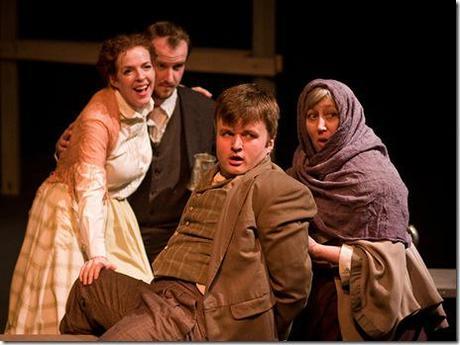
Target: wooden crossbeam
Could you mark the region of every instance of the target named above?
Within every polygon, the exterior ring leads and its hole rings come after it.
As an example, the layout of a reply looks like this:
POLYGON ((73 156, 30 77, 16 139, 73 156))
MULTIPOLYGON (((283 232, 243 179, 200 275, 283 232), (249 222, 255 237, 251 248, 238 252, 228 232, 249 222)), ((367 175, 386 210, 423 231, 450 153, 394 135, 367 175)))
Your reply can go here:
MULTIPOLYGON (((279 55, 271 56, 254 56, 251 51, 247 50, 208 48, 201 48, 195 47, 191 53, 187 65, 187 71, 209 73, 236 74, 251 76, 268 77, 272 77, 282 71, 282 57, 279 55)), ((100 47, 100 43, 96 42, 75 42, 44 40, 18 40, 14 41, 0 41, 0 60, 25 60, 95 65, 100 47)))

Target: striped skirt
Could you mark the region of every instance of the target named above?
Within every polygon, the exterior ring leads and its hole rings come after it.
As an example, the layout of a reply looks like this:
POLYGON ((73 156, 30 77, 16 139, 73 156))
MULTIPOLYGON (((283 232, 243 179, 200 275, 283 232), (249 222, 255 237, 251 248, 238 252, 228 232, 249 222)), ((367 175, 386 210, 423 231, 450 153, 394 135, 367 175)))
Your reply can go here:
MULTIPOLYGON (((72 198, 67 185, 60 183, 52 183, 45 181, 38 190, 31 209, 25 236, 15 268, 10 289, 9 311, 5 334, 58 334, 60 321, 65 313, 65 306, 69 292, 80 271, 85 259, 80 245, 77 215, 75 202, 72 198)), ((145 252, 136 219, 127 201, 120 201, 109 199, 107 224, 105 234, 108 259, 117 266, 117 271, 145 281, 150 282, 153 277, 145 252)))

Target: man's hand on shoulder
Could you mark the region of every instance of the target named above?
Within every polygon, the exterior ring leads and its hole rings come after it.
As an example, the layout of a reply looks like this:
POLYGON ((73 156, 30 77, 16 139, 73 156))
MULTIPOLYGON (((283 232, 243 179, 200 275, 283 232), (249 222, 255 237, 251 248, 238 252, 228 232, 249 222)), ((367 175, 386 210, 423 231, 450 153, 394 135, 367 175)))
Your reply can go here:
POLYGON ((199 86, 194 86, 196 87, 192 87, 191 89, 205 96, 205 97, 212 98, 213 95, 208 90, 203 88, 199 86))

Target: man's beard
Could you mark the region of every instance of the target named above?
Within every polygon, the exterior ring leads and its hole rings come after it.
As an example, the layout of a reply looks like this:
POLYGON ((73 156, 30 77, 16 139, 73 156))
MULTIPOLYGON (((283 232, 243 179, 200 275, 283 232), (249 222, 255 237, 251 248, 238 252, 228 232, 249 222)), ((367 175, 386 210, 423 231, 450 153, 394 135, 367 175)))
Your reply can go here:
POLYGON ((155 89, 153 93, 153 96, 155 100, 159 101, 163 101, 171 96, 175 88, 173 87, 171 88, 167 87, 169 88, 162 87, 162 91, 159 92, 155 89))

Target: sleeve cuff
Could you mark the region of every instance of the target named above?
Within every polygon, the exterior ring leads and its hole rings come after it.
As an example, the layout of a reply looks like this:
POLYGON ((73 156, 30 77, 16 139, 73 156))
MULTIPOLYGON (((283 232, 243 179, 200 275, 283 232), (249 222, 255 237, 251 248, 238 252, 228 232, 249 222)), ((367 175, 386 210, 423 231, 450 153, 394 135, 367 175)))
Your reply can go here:
POLYGON ((100 256, 106 257, 106 250, 105 246, 104 239, 96 241, 95 241, 89 245, 89 257, 90 259, 95 257, 100 256))
POLYGON ((339 273, 341 281, 343 287, 348 287, 350 281, 351 271, 351 263, 353 251, 352 247, 346 244, 343 244, 340 251, 339 264, 339 273))

